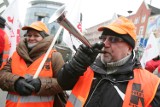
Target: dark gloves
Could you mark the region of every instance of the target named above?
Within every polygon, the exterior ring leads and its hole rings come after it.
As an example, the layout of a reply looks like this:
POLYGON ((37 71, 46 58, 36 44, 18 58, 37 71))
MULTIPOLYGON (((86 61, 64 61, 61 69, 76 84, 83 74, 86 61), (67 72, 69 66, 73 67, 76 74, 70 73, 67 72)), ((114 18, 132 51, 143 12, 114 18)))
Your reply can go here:
POLYGON ((19 94, 23 96, 27 96, 32 94, 32 93, 35 89, 33 86, 26 82, 24 78, 19 78, 15 83, 14 85, 15 89, 15 91, 19 94))
POLYGON ((0 28, 5 28, 5 25, 6 21, 1 15, 0 17, 0 28))
POLYGON ((31 76, 25 80, 27 81, 27 82, 35 88, 35 92, 38 92, 39 91, 41 86, 41 82, 39 78, 33 79, 33 77, 31 76))
POLYGON ((84 45, 80 45, 80 47, 78 48, 76 53, 69 63, 66 63, 58 73, 58 75, 57 80, 62 89, 67 90, 72 89, 78 80, 80 75, 81 77, 85 71, 86 71, 87 67, 91 65, 94 61, 96 58, 98 54, 102 52, 101 50, 104 46, 104 44, 102 43, 97 43, 95 44, 91 47, 92 48, 87 47, 84 45))
POLYGON ((64 68, 67 70, 71 71, 73 74, 78 75, 83 75, 83 72, 86 71, 87 67, 91 65, 93 63, 97 56, 101 51, 101 50, 104 46, 104 44, 102 43, 97 43, 95 44, 90 48, 82 44, 82 46, 81 44, 79 48, 78 48, 76 53, 70 62, 66 65, 65 66, 64 68))

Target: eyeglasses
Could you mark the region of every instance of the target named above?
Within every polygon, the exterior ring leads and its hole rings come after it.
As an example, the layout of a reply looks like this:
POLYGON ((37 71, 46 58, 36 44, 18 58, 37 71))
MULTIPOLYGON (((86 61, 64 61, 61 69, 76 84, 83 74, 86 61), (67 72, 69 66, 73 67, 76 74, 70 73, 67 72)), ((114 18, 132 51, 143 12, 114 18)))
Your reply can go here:
POLYGON ((100 39, 103 41, 101 42, 105 42, 106 40, 110 42, 111 43, 123 42, 124 40, 122 38, 114 36, 107 36, 103 35, 100 39))

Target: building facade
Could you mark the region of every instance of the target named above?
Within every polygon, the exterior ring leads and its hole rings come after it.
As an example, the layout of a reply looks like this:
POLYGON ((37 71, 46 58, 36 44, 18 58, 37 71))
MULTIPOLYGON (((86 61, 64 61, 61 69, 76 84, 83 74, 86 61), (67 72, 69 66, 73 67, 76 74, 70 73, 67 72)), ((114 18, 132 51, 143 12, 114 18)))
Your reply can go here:
POLYGON ((2 14, 9 4, 8 0, 0 0, 0 16, 2 14))

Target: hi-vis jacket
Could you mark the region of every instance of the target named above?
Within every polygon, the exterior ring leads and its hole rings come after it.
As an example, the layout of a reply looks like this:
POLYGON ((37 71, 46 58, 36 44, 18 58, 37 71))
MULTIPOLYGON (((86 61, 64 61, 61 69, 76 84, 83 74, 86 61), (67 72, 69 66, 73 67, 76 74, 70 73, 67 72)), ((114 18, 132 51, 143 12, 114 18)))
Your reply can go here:
MULTIPOLYGON (((54 100, 54 96, 38 96, 34 95, 28 96, 21 96, 16 93, 9 92, 7 96, 7 98, 6 107, 53 107, 54 100)), ((24 60, 19 56, 17 52, 15 52, 12 57, 12 64, 11 62, 12 69, 12 73, 15 74, 25 77, 26 73, 28 76, 28 74, 33 76, 34 75, 42 60, 44 56, 45 55, 43 55, 36 60, 28 67, 27 66, 24 60)), ((44 66, 39 75, 41 77, 52 77, 53 75, 52 69, 47 69, 50 68, 51 68, 51 61, 49 60, 51 57, 52 52, 56 51, 54 50, 52 50, 49 55, 48 58, 45 63, 44 66)))
POLYGON ((4 43, 5 41, 3 53, 2 62, 0 69, 2 69, 5 64, 6 64, 9 57, 10 44, 8 36, 5 32, 0 29, 2 31, 0 31, 4 36, 4 41, 5 39, 4 43))
MULTIPOLYGON (((144 72, 144 70, 140 69, 134 69, 134 79, 130 80, 127 87, 124 99, 123 106, 121 107, 148 107, 151 102, 153 99, 155 95, 157 88, 159 84, 160 80, 157 76, 153 75, 152 74, 148 72, 144 72), (141 89, 139 89, 139 87, 141 84, 141 89), (137 101, 137 105, 136 103, 137 101)), ((66 107, 83 107, 87 99, 91 86, 92 81, 94 76, 94 73, 89 67, 82 77, 80 77, 80 78, 74 87, 66 105, 66 107)))

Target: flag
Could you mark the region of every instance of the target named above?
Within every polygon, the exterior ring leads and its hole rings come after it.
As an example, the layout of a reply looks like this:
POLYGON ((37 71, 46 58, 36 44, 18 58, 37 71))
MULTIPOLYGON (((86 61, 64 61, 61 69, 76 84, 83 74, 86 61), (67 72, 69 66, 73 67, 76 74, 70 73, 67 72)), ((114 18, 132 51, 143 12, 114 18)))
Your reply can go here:
MULTIPOLYGON (((82 32, 82 13, 80 12, 81 4, 81 0, 76 0, 72 2, 67 2, 70 4, 67 4, 67 10, 66 8, 67 12, 66 17, 73 25, 79 32, 82 32)), ((72 51, 74 54, 75 52, 74 45, 76 49, 77 48, 78 48, 79 45, 82 44, 78 39, 73 36, 71 36, 67 30, 64 30, 63 36, 63 40, 68 46, 72 51)))
POLYGON ((111 20, 112 22, 118 19, 118 15, 115 13, 114 13, 111 20))
POLYGON ((140 61, 142 65, 143 68, 145 68, 145 66, 146 62, 154 58, 159 55, 159 52, 158 43, 153 33, 151 33, 151 35, 149 37, 148 41, 146 45, 146 47, 142 56, 141 60, 140 61))
POLYGON ((10 4, 9 5, 6 9, 2 14, 2 18, 3 16, 6 20, 6 22, 10 27, 12 29, 7 28, 9 27, 5 27, 5 29, 4 29, 7 34, 9 36, 10 46, 11 44, 9 55, 9 57, 11 57, 13 53, 16 49, 16 46, 17 44, 20 40, 20 26, 19 15, 18 6, 19 8, 18 4, 19 6, 18 1, 20 0, 15 0, 10 4))

